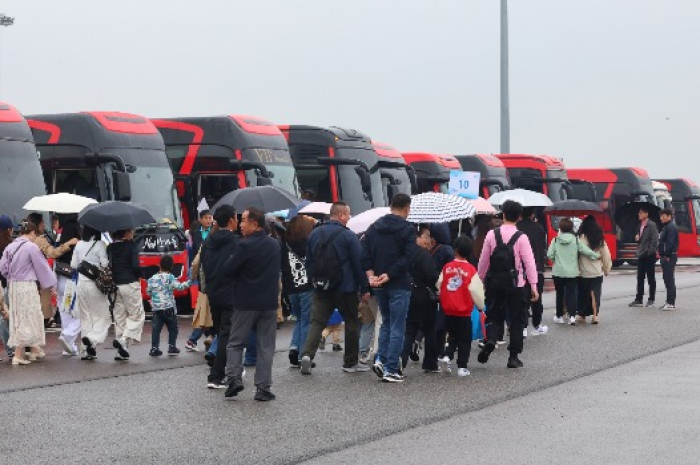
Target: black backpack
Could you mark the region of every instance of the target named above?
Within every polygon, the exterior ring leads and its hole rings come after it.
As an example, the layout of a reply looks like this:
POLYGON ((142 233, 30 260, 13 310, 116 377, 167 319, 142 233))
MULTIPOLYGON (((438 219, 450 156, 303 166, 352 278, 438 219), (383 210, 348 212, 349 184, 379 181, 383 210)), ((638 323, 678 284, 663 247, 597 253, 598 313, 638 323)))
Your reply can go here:
POLYGON ((489 269, 487 275, 487 288, 493 292, 500 292, 508 294, 513 292, 517 289, 518 281, 518 274, 515 261, 514 246, 523 233, 519 230, 514 234, 507 244, 503 242, 500 230, 500 228, 495 228, 494 233, 497 243, 491 255, 489 269))
POLYGON ((317 290, 324 291, 328 291, 336 289, 342 281, 342 265, 338 256, 337 250, 333 244, 336 237, 340 235, 347 228, 343 227, 332 233, 328 233, 321 227, 318 232, 320 239, 314 250, 314 258, 313 275, 311 278, 313 287, 317 290))

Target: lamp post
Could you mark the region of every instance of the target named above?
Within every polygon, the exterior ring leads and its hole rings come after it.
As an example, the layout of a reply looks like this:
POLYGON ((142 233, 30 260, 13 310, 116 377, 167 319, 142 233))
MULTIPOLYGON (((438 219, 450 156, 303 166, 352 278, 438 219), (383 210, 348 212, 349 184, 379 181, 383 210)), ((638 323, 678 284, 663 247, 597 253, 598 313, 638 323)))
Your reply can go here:
POLYGON ((501 0, 501 32, 500 55, 501 62, 500 87, 501 94, 500 111, 500 153, 505 154, 510 153, 510 123, 509 100, 509 88, 508 49, 508 27, 507 0, 501 0))
MULTIPOLYGON (((0 26, 4 27, 8 27, 13 25, 14 24, 14 20, 15 18, 8 16, 3 13, 0 13, 0 26)), ((1 78, 0 80, 0 86, 1 84, 1 78)))

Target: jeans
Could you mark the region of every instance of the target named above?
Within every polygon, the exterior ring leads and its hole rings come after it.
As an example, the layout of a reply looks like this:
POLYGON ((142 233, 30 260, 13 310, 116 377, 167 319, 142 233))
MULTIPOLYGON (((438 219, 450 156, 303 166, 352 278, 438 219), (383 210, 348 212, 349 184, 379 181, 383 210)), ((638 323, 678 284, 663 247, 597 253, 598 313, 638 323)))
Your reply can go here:
POLYGON ((377 358, 384 366, 385 373, 398 373, 401 353, 402 352, 406 326, 406 320, 410 302, 411 291, 403 289, 377 289, 376 293, 382 318, 382 324, 380 329, 379 342, 379 346, 377 352, 377 358))
POLYGON ((194 328, 191 333, 188 339, 188 341, 193 342, 191 343, 196 344, 203 335, 209 336, 210 332, 208 328, 207 329, 203 328, 194 328))
POLYGON ((655 298, 656 288, 655 269, 656 257, 653 255, 640 257, 638 258, 637 271, 637 290, 636 301, 642 302, 644 295, 644 291, 645 277, 648 281, 649 287, 649 300, 654 302, 655 298))
POLYGON ((662 274, 667 293, 666 303, 667 303, 675 306, 676 298, 675 269, 677 261, 677 256, 670 257, 662 257, 661 262, 662 274))
POLYGON ((299 352, 303 350, 309 329, 310 323, 312 302, 313 296, 313 291, 307 291, 298 293, 290 294, 289 298, 291 306, 291 313, 296 319, 290 344, 290 350, 296 350, 299 352))
POLYGON ((175 347, 178 333, 178 327, 174 309, 167 309, 165 310, 153 312, 152 328, 152 347, 157 348, 160 346, 160 336, 163 326, 166 325, 168 329, 168 345, 175 347))
POLYGON ((212 354, 212 355, 216 356, 218 345, 218 336, 215 336, 209 348, 208 353, 212 354))

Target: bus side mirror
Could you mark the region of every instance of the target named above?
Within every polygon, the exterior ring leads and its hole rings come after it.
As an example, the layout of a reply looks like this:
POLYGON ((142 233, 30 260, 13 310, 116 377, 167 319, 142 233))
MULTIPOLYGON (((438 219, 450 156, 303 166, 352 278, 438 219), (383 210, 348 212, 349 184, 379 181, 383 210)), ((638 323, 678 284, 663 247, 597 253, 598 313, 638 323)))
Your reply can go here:
POLYGON ((363 192, 371 194, 372 189, 371 188, 371 177, 368 171, 361 166, 356 166, 355 171, 360 179, 363 192))
POLYGON ((114 199, 118 201, 123 201, 127 202, 131 200, 132 195, 131 192, 129 174, 125 172, 117 171, 113 171, 113 183, 114 199))

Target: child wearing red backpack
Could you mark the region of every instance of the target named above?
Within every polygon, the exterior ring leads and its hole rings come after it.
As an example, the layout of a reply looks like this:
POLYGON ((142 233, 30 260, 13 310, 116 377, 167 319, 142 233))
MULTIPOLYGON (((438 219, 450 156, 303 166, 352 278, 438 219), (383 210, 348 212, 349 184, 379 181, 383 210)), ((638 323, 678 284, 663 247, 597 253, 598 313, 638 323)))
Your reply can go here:
POLYGON ((445 329, 449 333, 448 344, 445 357, 440 360, 444 367, 444 371, 451 374, 451 361, 454 357, 455 349, 458 354, 458 376, 464 377, 470 374, 467 367, 469 359, 472 340, 472 324, 471 315, 475 305, 479 312, 484 308, 484 289, 483 284, 474 266, 470 264, 467 258, 471 256, 473 244, 472 240, 465 236, 459 236, 456 241, 454 246, 456 258, 444 266, 438 282, 438 286, 440 290, 440 304, 445 314, 445 329))

